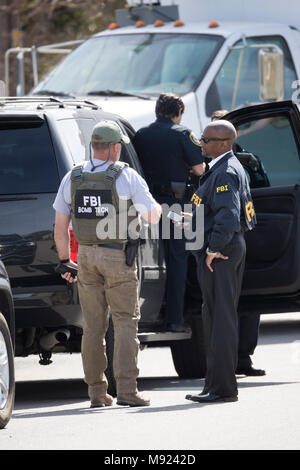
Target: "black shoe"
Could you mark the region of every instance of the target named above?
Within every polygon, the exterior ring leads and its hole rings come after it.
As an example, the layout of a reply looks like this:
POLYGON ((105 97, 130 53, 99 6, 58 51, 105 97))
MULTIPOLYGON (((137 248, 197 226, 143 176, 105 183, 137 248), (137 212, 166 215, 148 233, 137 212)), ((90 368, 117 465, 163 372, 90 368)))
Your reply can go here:
POLYGON ((182 332, 186 332, 190 329, 188 327, 183 324, 173 323, 168 323, 166 327, 166 331, 169 331, 178 333, 182 332))
POLYGON ((198 394, 195 395, 191 394, 186 395, 186 397, 185 398, 189 400, 191 400, 191 398, 195 396, 199 396, 199 397, 207 394, 209 392, 207 392, 203 390, 203 391, 198 394))
POLYGON ((237 396, 229 397, 223 397, 209 393, 203 395, 199 394, 193 395, 186 395, 186 399, 196 402, 203 403, 228 402, 233 402, 238 401, 238 397, 237 396))
POLYGON ((251 366, 244 368, 237 368, 235 374, 237 375, 256 376, 262 376, 266 375, 266 374, 265 370, 260 369, 256 369, 251 366))
POLYGON ((187 400, 189 400, 196 401, 192 398, 197 397, 202 397, 202 396, 207 394, 200 392, 202 393, 195 394, 197 395, 190 394, 185 396, 186 401, 187 400))

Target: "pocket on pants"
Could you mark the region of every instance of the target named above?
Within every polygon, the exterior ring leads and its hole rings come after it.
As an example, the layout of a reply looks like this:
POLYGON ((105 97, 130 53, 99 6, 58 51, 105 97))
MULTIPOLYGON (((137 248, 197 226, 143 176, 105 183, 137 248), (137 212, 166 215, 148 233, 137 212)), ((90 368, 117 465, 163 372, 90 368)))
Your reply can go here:
POLYGON ((136 261, 134 261, 133 265, 129 267, 126 263, 125 254, 126 253, 122 252, 123 256, 117 257, 118 256, 108 257, 102 257, 105 262, 106 270, 109 276, 115 280, 120 282, 137 281, 137 274, 136 261))

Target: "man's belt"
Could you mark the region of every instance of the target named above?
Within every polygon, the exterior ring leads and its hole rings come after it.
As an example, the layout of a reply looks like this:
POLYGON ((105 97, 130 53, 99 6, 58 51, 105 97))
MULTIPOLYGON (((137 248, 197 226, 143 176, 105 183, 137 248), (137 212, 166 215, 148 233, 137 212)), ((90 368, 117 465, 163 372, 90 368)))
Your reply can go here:
POLYGON ((115 249, 120 250, 124 250, 125 243, 103 243, 101 244, 97 244, 97 246, 107 248, 115 249))
POLYGON ((150 192, 157 196, 170 196, 175 198, 176 199, 183 199, 185 194, 186 188, 186 183, 184 182, 172 182, 168 183, 151 183, 149 186, 150 192))

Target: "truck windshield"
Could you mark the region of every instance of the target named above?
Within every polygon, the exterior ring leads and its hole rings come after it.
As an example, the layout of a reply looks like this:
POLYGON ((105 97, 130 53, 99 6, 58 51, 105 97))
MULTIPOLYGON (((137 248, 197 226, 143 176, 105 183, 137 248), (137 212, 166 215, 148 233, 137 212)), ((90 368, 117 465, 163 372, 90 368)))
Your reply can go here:
POLYGON ((34 90, 32 94, 41 94, 50 90, 54 92, 64 94, 68 93, 80 95, 95 94, 130 94, 157 95, 163 92, 171 92, 182 95, 189 92, 198 84, 223 41, 221 36, 193 34, 121 34, 123 35, 102 36, 94 37, 85 42, 72 53, 51 72, 34 90))

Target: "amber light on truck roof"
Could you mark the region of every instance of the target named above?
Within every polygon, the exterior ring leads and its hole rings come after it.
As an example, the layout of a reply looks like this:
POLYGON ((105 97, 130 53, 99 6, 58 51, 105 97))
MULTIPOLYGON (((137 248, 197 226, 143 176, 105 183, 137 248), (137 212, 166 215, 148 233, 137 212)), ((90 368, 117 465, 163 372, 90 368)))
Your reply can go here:
POLYGON ((165 23, 161 20, 156 20, 154 24, 155 27, 160 27, 165 25, 165 23))
POLYGON ((215 21, 211 21, 208 26, 210 28, 214 28, 219 27, 219 23, 215 21))
POLYGON ((116 29, 120 27, 118 23, 111 23, 110 25, 109 23, 108 29, 111 30, 116 29))
POLYGON ((135 25, 137 28, 138 28, 146 26, 146 23, 142 21, 137 21, 135 25))
POLYGON ((184 26, 184 22, 180 20, 176 20, 173 24, 174 27, 184 26))

